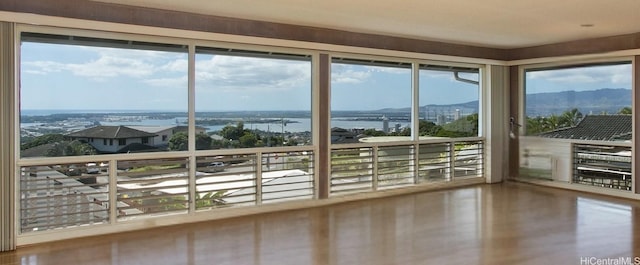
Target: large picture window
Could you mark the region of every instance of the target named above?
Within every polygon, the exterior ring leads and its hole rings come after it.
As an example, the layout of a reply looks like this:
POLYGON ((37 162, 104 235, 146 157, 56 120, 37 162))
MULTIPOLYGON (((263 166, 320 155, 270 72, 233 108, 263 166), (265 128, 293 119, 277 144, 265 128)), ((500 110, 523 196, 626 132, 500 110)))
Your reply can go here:
POLYGON ((410 63, 405 63, 381 61, 373 61, 339 58, 334 58, 331 65, 331 143, 337 144, 379 141, 409 140, 411 135, 412 72, 410 63))
POLYGON ((479 135, 478 131, 480 83, 479 68, 470 68, 430 65, 421 65, 419 73, 419 118, 420 122, 419 129, 419 134, 422 138, 437 137, 475 137, 479 135))
MULTIPOLYGON (((557 138, 566 138, 592 140, 614 140, 609 137, 605 139, 596 130, 584 131, 579 135, 568 129, 574 128, 582 121, 591 122, 593 118, 613 119, 619 115, 627 115, 631 114, 631 62, 619 62, 562 67, 529 69, 525 73, 525 91, 526 135, 557 138)), ((630 137, 630 131, 620 132, 630 137)), ((631 125, 630 116, 626 116, 629 120, 629 130, 631 125)))
POLYGON ((627 61, 618 61, 544 67, 546 66, 528 68, 524 72, 524 134, 520 139, 520 176, 542 178, 623 190, 631 190, 632 186, 631 156, 632 152, 631 142, 633 133, 631 63, 627 61))
POLYGON ((21 157, 71 156, 175 150, 170 139, 164 140, 160 135, 165 131, 173 132, 180 128, 186 129, 187 107, 187 50, 185 46, 127 40, 118 40, 32 33, 21 33, 20 64, 20 109, 21 157))
POLYGON ((414 59, 352 55, 352 59, 331 55, 330 75, 326 75, 324 57, 312 50, 195 40, 186 43, 181 39, 26 26, 20 29, 18 93, 19 97, 20 149, 16 172, 19 188, 19 224, 21 234, 98 224, 116 224, 138 219, 295 200, 308 200, 345 193, 397 188, 422 183, 483 176, 483 139, 478 138, 479 78, 479 69, 420 64, 414 59), (330 131, 331 145, 327 145, 313 133, 330 131), (319 175, 326 162, 330 163, 330 176, 319 175), (327 109, 332 120, 318 121, 311 118, 325 117, 327 109))
POLYGON ((241 50, 198 47, 196 53, 196 127, 212 141, 205 143, 197 140, 196 149, 217 149, 309 145, 312 143, 311 134, 311 56, 241 50))

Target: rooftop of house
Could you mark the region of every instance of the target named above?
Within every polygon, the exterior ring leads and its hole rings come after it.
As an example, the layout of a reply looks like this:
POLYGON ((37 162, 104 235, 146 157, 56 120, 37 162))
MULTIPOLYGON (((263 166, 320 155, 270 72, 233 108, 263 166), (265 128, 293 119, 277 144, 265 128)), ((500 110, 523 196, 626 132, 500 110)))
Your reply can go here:
POLYGON ((563 128, 539 134, 538 136, 549 138, 576 139, 581 140, 621 141, 627 141, 631 140, 632 124, 632 115, 623 115, 618 114, 614 115, 586 115, 576 126, 563 128))
POLYGON ((135 129, 125 126, 97 126, 78 131, 67 134, 67 136, 72 137, 94 138, 103 139, 122 139, 133 138, 148 137, 152 137, 156 136, 155 134, 135 129))
POLYGON ((145 152, 159 151, 161 150, 156 147, 147 145, 139 143, 131 143, 122 148, 117 151, 117 153, 126 153, 145 152))

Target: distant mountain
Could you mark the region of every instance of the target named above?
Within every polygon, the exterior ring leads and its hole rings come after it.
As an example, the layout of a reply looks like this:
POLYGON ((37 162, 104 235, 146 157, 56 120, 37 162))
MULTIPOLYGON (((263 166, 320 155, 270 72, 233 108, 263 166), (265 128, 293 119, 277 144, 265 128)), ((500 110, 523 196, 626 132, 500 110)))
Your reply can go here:
POLYGON ((601 89, 588 91, 569 91, 550 93, 527 94, 526 99, 526 112, 528 116, 547 116, 554 113, 559 114, 569 109, 576 108, 584 114, 596 114, 607 113, 611 114, 616 113, 622 108, 631 106, 631 90, 619 88, 605 88, 601 89))
MULTIPOLYGON (((587 91, 569 91, 546 93, 527 94, 526 103, 526 112, 528 116, 548 116, 552 114, 559 114, 569 109, 576 108, 584 114, 617 113, 620 109, 631 106, 631 90, 620 88, 604 88, 602 89, 587 91)), ((420 107, 421 116, 425 115, 430 118, 440 114, 450 114, 459 111, 463 115, 478 112, 479 105, 477 100, 468 102, 455 104, 438 105, 434 104, 426 105, 420 107)), ((410 108, 404 108, 390 109, 381 109, 380 112, 393 113, 410 112, 410 108)))

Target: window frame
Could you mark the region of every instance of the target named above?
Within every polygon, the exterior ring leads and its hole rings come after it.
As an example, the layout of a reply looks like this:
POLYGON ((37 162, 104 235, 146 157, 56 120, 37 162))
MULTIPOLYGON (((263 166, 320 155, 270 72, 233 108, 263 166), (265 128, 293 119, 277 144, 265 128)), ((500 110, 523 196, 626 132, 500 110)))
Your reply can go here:
MULTIPOLYGON (((478 99, 479 103, 478 110, 478 135, 471 137, 451 138, 456 140, 471 139, 485 139, 486 132, 485 131, 487 119, 485 116, 487 112, 486 94, 487 78, 485 77, 487 65, 478 63, 446 61, 423 59, 413 59, 404 57, 375 55, 367 55, 352 53, 338 52, 330 53, 329 60, 329 64, 332 64, 334 58, 346 58, 355 61, 360 61, 366 64, 368 62, 372 63, 379 62, 397 62, 403 64, 408 64, 412 72, 411 77, 412 81, 411 116, 411 135, 409 140, 403 141, 380 142, 383 144, 396 143, 400 144, 404 143, 427 142, 431 140, 418 140, 419 128, 413 124, 418 124, 419 120, 419 73, 422 65, 426 65, 445 68, 471 68, 478 69, 479 80, 478 89, 478 99)), ((350 144, 332 144, 329 139, 330 146, 333 148, 352 145, 350 144)), ((329 109, 329 125, 331 120, 331 109, 329 109)), ((331 137, 331 128, 327 128, 328 130, 327 134, 331 137)), ((331 84, 331 71, 330 69, 329 81, 331 84)))
MULTIPOLYGON (((553 62, 537 63, 518 65, 518 89, 519 93, 518 102, 518 110, 519 114, 517 118, 518 124, 519 126, 513 130, 517 130, 517 136, 526 136, 526 121, 527 117, 526 108, 526 73, 531 70, 537 70, 541 71, 548 70, 555 70, 568 69, 582 67, 594 66, 619 65, 628 63, 633 67, 635 59, 631 56, 614 56, 616 57, 599 58, 595 59, 575 60, 553 62)), ((632 84, 631 90, 633 94, 634 88, 632 84)), ((632 108, 634 103, 632 98, 632 108)), ((634 116, 635 121, 635 113, 634 116)))

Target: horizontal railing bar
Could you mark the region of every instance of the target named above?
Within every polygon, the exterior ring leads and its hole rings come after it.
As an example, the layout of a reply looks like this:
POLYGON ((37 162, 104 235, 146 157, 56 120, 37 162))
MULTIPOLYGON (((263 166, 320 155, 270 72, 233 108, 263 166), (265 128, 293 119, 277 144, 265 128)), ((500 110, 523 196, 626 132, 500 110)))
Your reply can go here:
MULTIPOLYGON (((176 177, 169 177, 149 178, 145 178, 122 180, 118 180, 117 184, 139 184, 143 186, 147 185, 151 185, 163 182, 175 180, 188 180, 188 176, 178 176, 176 177)), ((187 185, 185 184, 180 184, 183 185, 187 185)))
MULTIPOLYGON (((335 180, 345 180, 359 178, 371 178, 374 176, 372 175, 359 175, 355 176, 349 176, 333 177, 330 179, 335 180)), ((370 180, 364 180, 370 182, 372 181, 370 180)))
MULTIPOLYGON (((119 191, 118 197, 118 201, 120 202, 124 202, 128 200, 132 200, 151 199, 155 199, 172 198, 186 196, 188 196, 189 192, 183 193, 169 194, 153 195, 141 196, 131 197, 127 197, 125 198, 120 196, 120 192, 119 191)), ((186 198, 185 201, 187 201, 186 198)))
POLYGON ((372 191, 372 187, 354 187, 356 188, 348 189, 342 189, 332 190, 331 194, 349 193, 364 191, 372 191))
MULTIPOLYGON (((184 184, 179 184, 181 185, 176 185, 164 186, 160 188, 158 187, 143 187, 132 189, 118 188, 117 193, 120 194, 128 194, 134 192, 139 192, 156 191, 160 189, 182 188, 187 188, 188 186, 184 184)), ((128 197, 131 198, 133 197, 128 197)))
POLYGON ((313 193, 309 194, 295 195, 281 197, 271 198, 264 198, 264 196, 262 200, 263 202, 268 201, 280 200, 284 199, 297 198, 304 197, 313 196, 313 193))
POLYGON ((360 155, 356 154, 352 155, 344 156, 335 157, 337 156, 332 156, 332 163, 336 162, 349 161, 355 160, 356 161, 370 162, 373 161, 373 157, 372 153, 369 153, 365 155, 360 155))
POLYGON ((346 187, 355 186, 367 186, 361 188, 371 189, 372 187, 372 182, 370 181, 368 182, 360 182, 342 183, 331 183, 331 186, 334 187, 343 187, 348 186, 346 187))
POLYGON ((97 210, 83 211, 70 213, 50 214, 42 215, 35 217, 30 217, 22 218, 22 220, 28 220, 49 219, 53 219, 62 217, 66 217, 81 214, 104 213, 105 213, 105 217, 106 215, 106 209, 99 209, 101 210, 97 210))
POLYGON ((255 182, 257 179, 255 177, 253 178, 240 179, 224 180, 220 180, 204 183, 196 183, 196 187, 198 187, 208 185, 222 184, 235 183, 240 183, 247 182, 252 181, 250 182, 255 182))
POLYGON ((345 165, 333 166, 332 165, 331 172, 335 172, 354 171, 358 171, 369 170, 373 169, 373 164, 371 163, 364 163, 362 164, 353 164, 345 165), (350 169, 350 167, 358 167, 355 169, 350 169))
MULTIPOLYGON (((119 211, 130 210, 134 210, 132 209, 138 210, 143 213, 147 213, 150 211, 149 209, 166 206, 171 205, 179 205, 184 207, 186 208, 176 209, 166 209, 155 211, 151 211, 155 213, 178 210, 187 210, 188 208, 188 201, 173 201, 175 202, 167 203, 161 203, 151 204, 139 205, 139 207, 132 206, 122 207, 118 207, 117 210, 119 211), (141 210, 140 208, 143 208, 147 210, 145 211, 141 210)), ((126 214, 124 215, 128 215, 130 214, 126 214)))
MULTIPOLYGON (((224 195, 221 197, 215 199, 220 199, 224 200, 226 198, 234 198, 251 197, 255 197, 256 193, 254 192, 251 193, 239 194, 230 193, 229 195, 224 195)), ((206 200, 208 199, 199 198, 195 200, 198 201, 206 200)), ((214 192, 218 192, 223 191, 225 190, 220 190, 216 191, 211 191, 214 192)))
POLYGON ((22 225, 22 233, 29 232, 35 228, 39 229, 43 227, 52 227, 55 229, 61 229, 66 228, 86 225, 91 224, 105 224, 110 222, 108 220, 94 219, 90 219, 88 220, 80 220, 76 222, 68 222, 62 223, 58 222, 54 223, 50 223, 39 225, 34 224, 22 225))
POLYGON ((187 212, 187 209, 174 209, 172 210, 159 211, 155 211, 136 213, 129 213, 122 215, 118 215, 118 219, 119 221, 123 221, 132 217, 147 216, 161 216, 173 214, 180 212, 187 212))
POLYGON ((281 190, 273 191, 263 191, 262 195, 268 194, 272 194, 285 193, 299 191, 312 191, 312 188, 300 188, 298 189, 281 190))
MULTIPOLYGON (((218 172, 212 172, 210 173, 204 172, 204 174, 199 174, 196 176, 196 180, 197 179, 208 177, 223 177, 233 175, 255 175, 255 170, 248 170, 244 171, 234 171, 233 174, 224 171, 218 172)), ((203 172, 199 171, 197 172, 201 172, 202 173, 203 172)))
POLYGON ((480 142, 484 141, 484 137, 462 137, 460 138, 449 138, 435 139, 412 141, 413 140, 403 141, 377 142, 378 143, 362 143, 340 144, 333 144, 331 147, 332 150, 347 149, 373 147, 399 146, 412 146, 417 144, 420 145, 430 144, 449 143, 475 142, 480 142))
POLYGON ((21 189, 21 193, 35 193, 43 191, 48 192, 61 192, 65 194, 56 194, 59 195, 82 194, 87 195, 108 193, 108 191, 94 188, 91 188, 96 192, 85 192, 90 190, 88 189, 80 191, 76 190, 72 191, 68 191, 75 188, 86 187, 86 185, 93 186, 107 186, 100 184, 72 185, 74 186, 68 185, 61 185, 51 184, 46 187, 26 188, 21 189))
POLYGON ((108 214, 104 211, 97 211, 87 211, 76 213, 64 213, 44 215, 33 217, 22 218, 21 221, 32 225, 37 224, 37 226, 49 226, 52 224, 64 224, 69 222, 60 222, 64 219, 77 219, 74 221, 78 221, 78 219, 82 219, 83 223, 90 221, 104 221, 108 220, 108 214), (79 218, 78 215, 84 216, 86 218, 79 218), (99 217, 103 215, 105 217, 99 217), (53 222, 52 220, 58 220, 53 222))
POLYGON ((57 165, 62 164, 75 164, 80 163, 82 164, 94 162, 106 162, 114 160, 117 161, 140 160, 166 159, 175 158, 182 158, 187 159, 189 155, 187 151, 168 151, 164 152, 133 153, 111 154, 106 154, 82 156, 43 157, 33 158, 21 158, 15 163, 19 166, 57 165))
MULTIPOLYGON (((296 184, 307 183, 314 183, 314 181, 299 181, 297 182, 289 182, 285 183, 271 184, 262 184, 263 188, 266 187, 273 187, 284 186, 296 184)), ((312 187, 307 187, 304 189, 312 189, 312 187)), ((263 192, 264 194, 264 191, 263 192)))
POLYGON ((148 171, 138 172, 118 172, 118 177, 126 177, 135 178, 139 177, 148 176, 152 177, 157 176, 161 177, 162 175, 179 174, 187 174, 188 170, 184 168, 180 167, 182 168, 171 169, 159 170, 148 171))
MULTIPOLYGON (((80 202, 68 204, 61 204, 57 206, 51 206, 52 201, 59 200, 63 200, 62 198, 44 197, 42 198, 33 198, 27 199, 25 200, 26 204, 37 204, 37 207, 36 205, 32 206, 28 206, 27 208, 22 208, 25 210, 52 209, 50 208, 60 207, 64 207, 76 205, 90 205, 95 204, 97 207, 101 205, 91 200, 88 200, 84 202, 80 202), (44 204, 45 205, 40 205, 40 204, 44 204)), ((69 200, 74 200, 72 199, 66 199, 69 200)))

